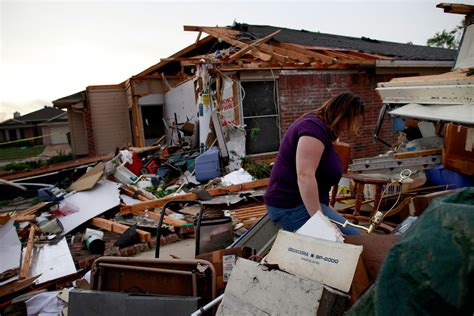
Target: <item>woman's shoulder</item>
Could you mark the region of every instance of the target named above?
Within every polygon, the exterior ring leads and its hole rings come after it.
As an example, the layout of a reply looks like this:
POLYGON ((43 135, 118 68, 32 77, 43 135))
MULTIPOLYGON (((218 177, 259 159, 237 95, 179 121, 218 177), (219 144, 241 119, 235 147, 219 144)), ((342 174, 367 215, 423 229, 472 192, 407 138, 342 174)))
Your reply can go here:
POLYGON ((308 115, 299 119, 296 127, 297 131, 299 137, 304 136, 311 136, 319 139, 325 141, 329 137, 327 125, 321 120, 319 116, 315 115, 308 115))

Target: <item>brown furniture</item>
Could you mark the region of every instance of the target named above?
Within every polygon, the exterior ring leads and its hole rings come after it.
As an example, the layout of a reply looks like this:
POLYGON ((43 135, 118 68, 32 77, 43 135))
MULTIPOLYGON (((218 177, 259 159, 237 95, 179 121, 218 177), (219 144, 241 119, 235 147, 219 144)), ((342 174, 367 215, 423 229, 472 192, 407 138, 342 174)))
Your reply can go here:
MULTIPOLYGON (((336 152, 338 153, 342 161, 344 170, 342 177, 350 179, 354 182, 355 202, 353 216, 360 216, 360 210, 364 200, 364 189, 366 184, 370 184, 375 186, 374 206, 373 206, 371 215, 375 212, 380 202, 381 198, 382 189, 388 182, 383 179, 373 178, 360 174, 347 171, 350 160, 350 155, 351 149, 349 144, 338 142, 334 144, 336 152)), ((337 197, 337 184, 332 189, 330 205, 334 206, 336 201, 339 201, 345 199, 345 197, 337 197)))

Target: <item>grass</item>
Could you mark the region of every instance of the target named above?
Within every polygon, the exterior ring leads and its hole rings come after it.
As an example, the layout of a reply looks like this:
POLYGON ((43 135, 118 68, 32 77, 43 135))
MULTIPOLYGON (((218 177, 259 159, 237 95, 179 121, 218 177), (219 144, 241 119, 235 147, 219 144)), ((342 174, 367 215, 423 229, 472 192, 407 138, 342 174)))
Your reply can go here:
POLYGON ((38 160, 22 162, 16 162, 10 163, 4 166, 0 167, 0 170, 9 171, 15 171, 30 170, 63 162, 69 161, 74 159, 73 154, 66 154, 60 151, 57 155, 46 160, 38 160))
POLYGON ((43 152, 45 147, 44 146, 22 147, 6 147, 2 148, 0 145, 0 160, 7 160, 24 158, 37 156, 43 152))

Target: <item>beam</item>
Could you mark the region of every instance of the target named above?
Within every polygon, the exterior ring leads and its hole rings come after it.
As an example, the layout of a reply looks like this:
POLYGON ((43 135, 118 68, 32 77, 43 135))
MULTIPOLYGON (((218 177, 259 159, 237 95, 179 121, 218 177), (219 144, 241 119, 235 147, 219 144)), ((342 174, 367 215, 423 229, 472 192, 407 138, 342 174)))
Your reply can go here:
POLYGON ((31 262, 35 233, 37 229, 36 225, 32 224, 30 227, 29 235, 27 243, 27 247, 25 252, 25 256, 21 267, 21 271, 19 277, 19 279, 26 279, 29 273, 31 262))
POLYGON ((274 32, 249 44, 245 44, 248 46, 243 48, 239 51, 230 56, 228 62, 232 62, 234 61, 241 56, 245 54, 245 53, 259 45, 264 43, 271 39, 279 33, 282 31, 278 30, 274 32))
MULTIPOLYGON (((199 200, 198 194, 194 193, 188 193, 174 196, 168 196, 157 200, 153 200, 139 203, 133 205, 125 206, 121 208, 121 212, 125 212, 134 213, 138 211, 143 211, 147 209, 152 209, 164 206, 167 202, 175 200, 199 200)), ((225 186, 211 189, 207 190, 207 193, 212 196, 217 196, 226 195, 230 193, 248 190, 265 187, 268 185, 268 178, 260 180, 236 185, 225 186)))
MULTIPOLYGON (((103 218, 96 217, 92 219, 90 223, 94 226, 108 231, 120 234, 122 234, 127 230, 129 229, 129 226, 114 222, 103 218)), ((138 229, 136 231, 140 238, 141 243, 142 242, 147 242, 151 240, 151 234, 148 232, 138 229)))
POLYGON ((297 45, 292 44, 288 43, 277 43, 276 46, 277 46, 284 49, 291 50, 304 55, 314 58, 323 62, 324 63, 329 64, 333 64, 336 62, 335 61, 332 57, 303 48, 297 45))

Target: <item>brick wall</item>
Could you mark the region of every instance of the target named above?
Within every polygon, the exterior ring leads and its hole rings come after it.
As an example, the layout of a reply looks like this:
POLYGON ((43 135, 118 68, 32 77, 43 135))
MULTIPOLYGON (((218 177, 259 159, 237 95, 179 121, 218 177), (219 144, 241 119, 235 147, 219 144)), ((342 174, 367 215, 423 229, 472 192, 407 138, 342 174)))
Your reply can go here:
MULTIPOLYGON (((279 83, 280 125, 282 133, 288 128, 290 124, 302 114, 318 107, 326 100, 340 93, 350 91, 360 96, 366 105, 365 125, 361 134, 353 139, 341 139, 342 141, 350 143, 352 147, 352 159, 366 157, 375 156, 389 149, 379 142, 374 142, 372 137, 375 130, 375 126, 382 103, 378 95, 375 90, 377 82, 387 81, 395 76, 377 76, 368 70, 356 73, 352 73, 345 71, 327 71, 319 73, 305 74, 290 74, 280 75, 278 85, 279 83)), ((391 131, 391 121, 386 117, 382 129, 381 138, 391 143, 395 142, 397 134, 391 131)))

